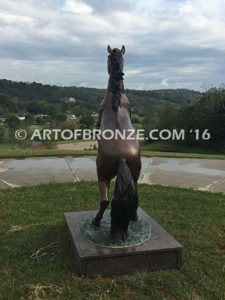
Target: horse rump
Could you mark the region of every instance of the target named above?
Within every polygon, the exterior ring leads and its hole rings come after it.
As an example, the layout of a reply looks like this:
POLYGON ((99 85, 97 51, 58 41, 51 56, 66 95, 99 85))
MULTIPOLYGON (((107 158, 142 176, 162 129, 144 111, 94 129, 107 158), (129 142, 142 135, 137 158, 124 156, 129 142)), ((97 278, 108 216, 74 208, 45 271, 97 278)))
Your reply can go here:
POLYGON ((132 175, 128 166, 125 159, 121 159, 120 161, 115 184, 115 188, 113 197, 111 205, 111 225, 110 234, 112 239, 116 240, 121 239, 125 241, 128 235, 127 231, 128 231, 129 222, 138 220, 137 219, 138 195, 132 176, 132 175))

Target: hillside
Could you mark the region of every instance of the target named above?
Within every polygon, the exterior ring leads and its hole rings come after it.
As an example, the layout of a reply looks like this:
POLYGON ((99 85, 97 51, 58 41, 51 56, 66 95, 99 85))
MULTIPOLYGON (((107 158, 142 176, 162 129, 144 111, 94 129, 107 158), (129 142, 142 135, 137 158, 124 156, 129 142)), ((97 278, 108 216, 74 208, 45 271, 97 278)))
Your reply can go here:
MULTIPOLYGON (((67 87, 46 85, 34 82, 33 83, 17 82, 4 79, 0 79, 0 115, 11 113, 42 113, 52 111, 56 111, 60 113, 72 108, 73 111, 76 107, 79 110, 83 108, 89 110, 96 111, 101 100, 104 96, 106 90, 102 89, 79 87, 67 87), (65 103, 65 99, 71 97, 77 99, 76 103, 65 103)), ((180 105, 197 101, 201 98, 201 93, 196 91, 184 89, 167 89, 165 90, 139 91, 140 90, 126 90, 127 95, 135 111, 141 114, 151 109, 156 106, 160 106, 165 104, 180 105)))

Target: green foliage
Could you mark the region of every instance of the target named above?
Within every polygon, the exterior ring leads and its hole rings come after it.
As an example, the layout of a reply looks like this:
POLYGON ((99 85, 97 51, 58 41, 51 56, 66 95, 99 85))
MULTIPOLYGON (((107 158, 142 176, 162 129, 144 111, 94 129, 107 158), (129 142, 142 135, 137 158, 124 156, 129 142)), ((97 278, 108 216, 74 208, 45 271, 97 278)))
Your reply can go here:
POLYGON ((188 146, 213 147, 225 148, 225 89, 215 89, 215 88, 205 92, 199 102, 183 105, 185 106, 176 107, 169 105, 163 107, 152 113, 146 114, 143 124, 147 132, 151 129, 157 128, 158 129, 178 129, 176 130, 185 129, 185 140, 173 141, 176 144, 182 144, 188 146), (210 140, 205 140, 201 138, 197 140, 193 130, 199 129, 200 135, 207 129, 211 136, 210 140))
MULTIPOLYGON (((105 90, 101 89, 78 87, 64 87, 45 85, 38 83, 33 83, 15 82, 7 80, 0 80, 0 101, 1 105, 0 112, 0 116, 9 113, 47 114, 51 116, 69 111, 78 115, 80 115, 83 109, 87 110, 91 113, 94 111, 98 111, 99 105, 105 94, 105 90), (77 101, 74 103, 70 103, 64 100, 70 97, 74 97, 77 101)), ((176 105, 184 104, 190 102, 195 102, 200 99, 201 93, 194 91, 184 89, 168 90, 140 91, 130 90, 126 90, 127 95, 135 112, 140 115, 144 113, 147 109, 152 111, 156 107, 169 103, 176 105)))
POLYGON ((41 126, 46 124, 49 120, 49 118, 47 117, 41 117, 39 116, 35 118, 35 122, 36 124, 41 126))
POLYGON ((201 94, 200 92, 184 89, 165 89, 161 90, 152 90, 147 91, 135 90, 126 90, 128 98, 131 103, 133 111, 141 115, 146 113, 146 110, 152 114, 161 107, 168 104, 176 106, 184 105, 188 103, 194 103, 200 100, 201 94))
POLYGON ((80 120, 80 124, 82 129, 90 129, 94 127, 94 122, 95 122, 93 117, 90 115, 91 114, 87 112, 89 111, 84 111, 81 116, 80 120))
MULTIPOLYGON (((13 114, 15 114, 24 111, 25 109, 23 102, 13 95, 7 94, 9 93, 2 94, 2 91, 0 86, 0 116, 4 115, 13 114)), ((1 84, 1 79, 0 82, 1 84)))
POLYGON ((34 122, 34 116, 30 114, 26 114, 25 117, 25 124, 28 126, 33 124, 34 122))
POLYGON ((78 129, 79 127, 79 125, 78 125, 76 120, 68 120, 64 122, 63 122, 60 127, 62 130, 68 129, 72 131, 75 129, 78 129))
POLYGON ((10 131, 12 131, 18 128, 19 128, 20 122, 20 121, 17 116, 13 115, 11 115, 6 118, 6 123, 10 131))
POLYGON ((5 137, 6 131, 4 127, 0 125, 0 144, 4 142, 5 141, 5 137))
POLYGON ((58 124, 60 124, 66 121, 66 115, 64 114, 57 114, 54 119, 56 120, 54 121, 58 124))
MULTIPOLYGON (((127 95, 132 106, 133 121, 135 128, 139 128, 143 127, 148 131, 155 128, 159 129, 185 129, 186 136, 184 141, 175 141, 174 144, 181 144, 185 146, 200 147, 213 147, 224 148, 225 144, 225 89, 212 89, 203 94, 202 93, 185 89, 142 91, 130 90, 126 90, 127 95), (207 128, 211 135, 211 140, 196 140, 195 135, 189 131, 199 129, 201 135, 207 128)), ((104 96, 106 90, 100 89, 77 87, 64 87, 45 85, 37 83, 31 83, 15 82, 7 80, 0 80, 0 116, 5 117, 9 116, 6 123, 11 132, 23 124, 16 119, 15 114, 26 115, 25 125, 36 124, 55 127, 64 127, 71 124, 66 123, 66 114, 74 114, 81 117, 80 124, 74 123, 74 126, 68 126, 73 129, 78 127, 85 128, 92 128, 94 125, 94 120, 91 116, 94 111, 98 111, 99 105, 101 100, 104 96), (68 102, 69 97, 75 98, 75 102, 68 102), (47 117, 33 116, 38 114, 48 115, 47 117)))

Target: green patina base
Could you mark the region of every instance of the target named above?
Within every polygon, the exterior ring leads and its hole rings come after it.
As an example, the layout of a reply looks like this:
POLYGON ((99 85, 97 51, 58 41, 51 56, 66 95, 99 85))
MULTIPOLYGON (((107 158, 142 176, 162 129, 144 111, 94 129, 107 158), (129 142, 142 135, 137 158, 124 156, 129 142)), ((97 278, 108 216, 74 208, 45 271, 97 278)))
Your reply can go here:
POLYGON ((138 220, 135 222, 130 222, 128 230, 128 238, 124 243, 121 239, 117 240, 112 240, 110 237, 110 229, 111 223, 110 210, 106 210, 102 219, 100 227, 95 227, 97 226, 92 225, 92 220, 95 216, 95 214, 91 213, 85 216, 80 222, 79 227, 80 225, 80 230, 85 238, 90 241, 94 243, 102 246, 115 248, 126 247, 131 247, 138 246, 146 242, 150 238, 151 234, 151 227, 146 221, 142 220, 138 220))

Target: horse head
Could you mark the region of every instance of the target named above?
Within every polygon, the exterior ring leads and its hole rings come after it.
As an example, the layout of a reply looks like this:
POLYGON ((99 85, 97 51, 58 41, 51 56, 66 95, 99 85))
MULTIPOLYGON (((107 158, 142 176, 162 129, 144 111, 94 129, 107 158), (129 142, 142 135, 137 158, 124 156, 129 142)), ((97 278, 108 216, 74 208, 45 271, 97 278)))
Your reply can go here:
POLYGON ((108 58, 108 71, 110 78, 109 80, 112 91, 112 107, 114 111, 118 111, 118 106, 120 106, 121 92, 121 82, 123 79, 123 75, 124 75, 123 71, 124 65, 124 61, 123 56, 125 52, 125 48, 126 47, 122 46, 121 50, 114 48, 113 51, 109 45, 108 44, 108 49, 107 47, 109 53, 108 58))
POLYGON ((126 47, 122 46, 121 50, 117 49, 118 48, 111 49, 110 45, 108 45, 107 49, 109 54, 108 59, 108 72, 110 76, 111 77, 116 80, 118 81, 123 79, 123 75, 124 75, 123 71, 124 65, 124 61, 123 56, 125 52, 125 48, 126 47))

